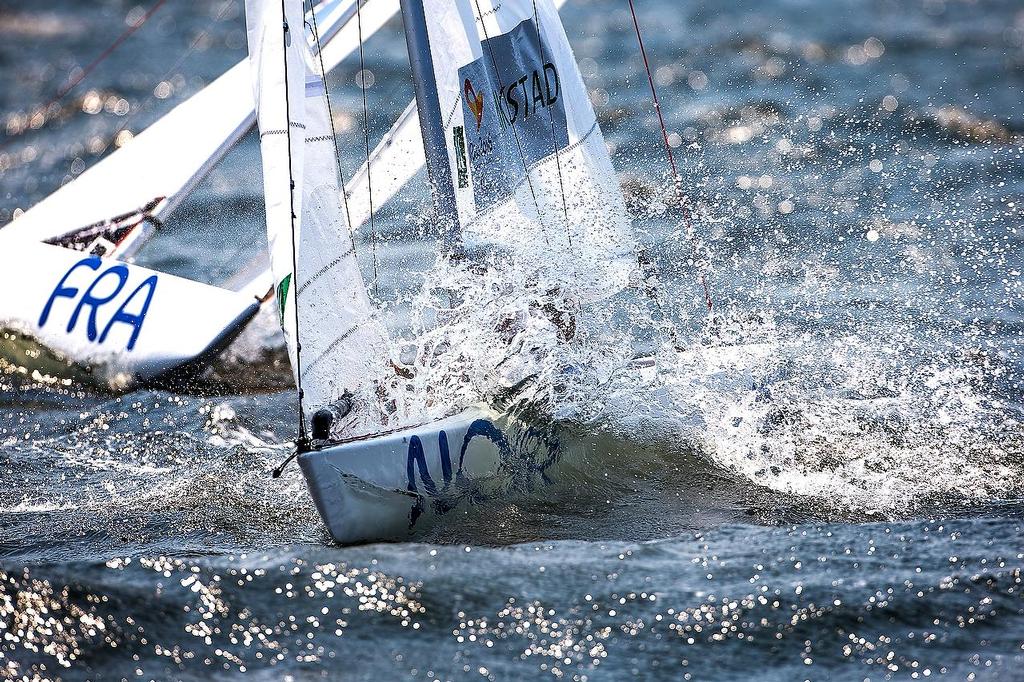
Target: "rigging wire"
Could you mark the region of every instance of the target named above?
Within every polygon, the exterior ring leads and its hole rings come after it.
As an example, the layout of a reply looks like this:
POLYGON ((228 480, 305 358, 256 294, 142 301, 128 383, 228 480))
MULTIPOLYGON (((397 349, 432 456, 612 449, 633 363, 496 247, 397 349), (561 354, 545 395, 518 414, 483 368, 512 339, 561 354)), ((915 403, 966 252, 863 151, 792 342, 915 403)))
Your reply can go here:
POLYGON ((373 287, 375 296, 379 298, 377 245, 371 174, 369 131, 366 76, 364 57, 364 44, 361 14, 362 0, 356 0, 356 11, 360 68, 359 77, 362 99, 362 109, 365 157, 367 168, 367 186, 372 260, 373 264, 373 287))
MULTIPOLYGON (((552 147, 555 157, 557 174, 565 224, 569 259, 574 280, 578 279, 576 267, 578 263, 573 255, 573 244, 562 167, 555 130, 554 116, 549 105, 545 107, 548 114, 552 147)), ((541 30, 541 24, 536 0, 532 0, 538 48, 542 66, 546 64, 546 60, 541 30)))
MULTIPOLYGON (((200 44, 209 37, 213 24, 218 23, 226 17, 233 4, 226 1, 219 13, 208 23, 206 28, 196 36, 190 44, 169 69, 164 72, 158 83, 167 82, 178 72, 186 60, 191 57, 200 44)), ((128 129, 131 124, 137 120, 137 116, 148 106, 152 104, 154 97, 151 93, 143 102, 139 108, 130 113, 118 127, 110 138, 110 140, 99 153, 105 153, 110 144, 115 141, 120 133, 128 129)))
MULTIPOLYGON (((190 44, 181 54, 172 66, 164 72, 158 83, 167 82, 178 72, 184 63, 195 51, 199 45, 209 37, 213 24, 218 23, 224 19, 234 4, 230 2, 225 2, 220 12, 208 22, 207 27, 197 35, 190 44)), ((131 111, 118 126, 110 136, 109 140, 96 155, 101 155, 105 154, 110 145, 116 141, 120 133, 128 129, 138 118, 154 101, 154 96, 151 92, 139 106, 131 111)), ((9 139, 0 143, 0 150, 13 141, 9 139)), ((253 232, 253 237, 257 233, 253 232)))
MULTIPOLYGON (((697 247, 693 235, 692 219, 688 205, 688 199, 683 189, 683 182, 676 165, 665 122, 652 75, 633 0, 628 0, 637 39, 647 76, 655 110, 660 124, 665 149, 671 170, 676 193, 684 223, 685 228, 693 246, 697 247)), ((708 311, 712 311, 712 300, 706 274, 702 268, 699 274, 699 279, 703 289, 704 301, 708 311)))
MULTIPOLYGON (((167 82, 177 73, 184 63, 195 51, 200 43, 204 42, 210 33, 210 27, 224 19, 233 5, 233 2, 225 2, 222 6, 221 10, 209 23, 206 28, 195 37, 188 47, 165 73, 158 82, 167 82)), ((239 256, 244 249, 251 246, 252 242, 256 239, 259 232, 263 231, 263 225, 254 222, 245 240, 239 240, 230 258, 222 259, 218 264, 217 274, 222 277, 227 274, 227 266, 236 262, 239 256)), ((118 135, 128 127, 153 101, 152 93, 136 111, 132 112, 118 128, 110 139, 115 142, 118 135)), ((111 143, 109 141, 100 153, 104 153, 111 143)))
MULTIPOLYGON (((288 97, 289 91, 288 46, 294 40, 300 39, 289 35, 289 27, 287 21, 286 0, 281 0, 281 16, 283 25, 282 40, 283 45, 285 121, 284 128, 287 142, 288 158, 288 172, 290 185, 289 198, 291 221, 292 263, 293 267, 291 288, 294 293, 295 334, 297 399, 298 405, 298 426, 297 453, 309 448, 309 441, 307 436, 303 408, 304 391, 302 387, 301 344, 299 332, 299 294, 297 256, 295 200, 295 185, 293 172, 291 104, 288 97)), ((287 306, 287 294, 282 291, 285 297, 282 303, 282 310, 287 306)))
MULTIPOLYGON (((571 255, 573 247, 562 168, 556 137, 553 116, 550 106, 546 106, 549 120, 552 144, 555 158, 560 191, 569 249, 571 255)), ((536 0, 532 0, 539 54, 541 58, 542 68, 546 61, 541 31, 541 25, 536 0)))
MULTIPOLYGON (((523 166, 527 182, 539 220, 546 246, 550 244, 547 235, 542 214, 530 174, 530 170, 525 158, 525 153, 518 132, 513 124, 511 128, 515 139, 520 160, 523 166)), ((498 70, 496 58, 493 51, 479 0, 474 0, 477 11, 477 17, 484 35, 495 76, 500 91, 504 90, 498 70)))
POLYGON ((324 87, 325 96, 335 153, 335 157, 340 179, 340 189, 350 236, 354 228, 352 224, 346 187, 347 185, 344 170, 342 166, 340 152, 337 139, 330 96, 327 81, 327 73, 323 59, 322 50, 314 5, 314 0, 310 0, 310 14, 312 18, 311 28, 316 45, 318 58, 321 70, 321 77, 324 87))

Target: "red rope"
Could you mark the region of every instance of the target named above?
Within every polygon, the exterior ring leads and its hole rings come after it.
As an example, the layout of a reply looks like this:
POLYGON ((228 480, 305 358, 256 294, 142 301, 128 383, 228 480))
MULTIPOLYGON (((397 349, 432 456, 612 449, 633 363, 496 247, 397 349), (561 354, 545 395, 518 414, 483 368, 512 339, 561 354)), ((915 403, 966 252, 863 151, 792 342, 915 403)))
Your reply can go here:
POLYGON ((73 79, 59 90, 56 94, 43 108, 45 110, 65 96, 80 83, 103 61, 137 30, 164 4, 167 0, 159 0, 135 23, 131 25, 109 46, 87 66, 73 79))
MULTIPOLYGON (((682 178, 678 172, 664 119, 643 40, 633 0, 628 0, 634 26, 645 68, 652 96, 654 108, 657 114, 663 136, 664 145, 671 170, 685 226, 688 233, 692 235, 692 221, 686 196, 683 190, 682 178)), ((705 273, 701 272, 699 278, 703 288, 704 300, 708 311, 712 311, 712 301, 705 273)))
POLYGON ((57 93, 45 106, 44 110, 61 99, 80 83, 103 61, 137 30, 164 4, 167 0, 159 0, 135 23, 125 31, 107 48, 79 73, 77 77, 60 89, 57 93))
MULTIPOLYGON (((58 102, 85 79, 97 66, 107 58, 126 40, 133 35, 167 0, 157 0, 154 4, 140 19, 130 26, 109 46, 94 59, 73 78, 64 85, 43 105, 30 110, 46 112, 50 107, 58 102)), ((6 146, 11 140, 6 140, 0 147, 6 146)))

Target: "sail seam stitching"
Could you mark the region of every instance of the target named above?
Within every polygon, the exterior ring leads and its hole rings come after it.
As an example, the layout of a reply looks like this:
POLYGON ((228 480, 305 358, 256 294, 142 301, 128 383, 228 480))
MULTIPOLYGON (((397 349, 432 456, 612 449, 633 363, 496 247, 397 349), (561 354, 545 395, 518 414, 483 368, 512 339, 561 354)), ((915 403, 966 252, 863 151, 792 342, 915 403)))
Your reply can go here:
MULTIPOLYGON (((275 135, 287 134, 289 130, 283 129, 273 129, 271 130, 263 131, 260 136, 261 139, 266 136, 275 135)), ((304 130, 307 128, 304 124, 296 122, 290 122, 288 126, 304 130)))
POLYGON ((358 324, 351 327, 344 333, 333 341, 313 362, 308 364, 302 374, 303 378, 323 359, 328 355, 340 344, 355 332, 362 326, 358 324))
POLYGON ((444 125, 446 128, 450 126, 458 108, 463 99, 461 92, 456 97, 452 107, 450 110, 444 125))
POLYGON ((498 11, 502 8, 502 3, 500 2, 490 10, 482 13, 476 16, 477 21, 482 22, 484 18, 489 16, 496 15, 498 11))
POLYGON ((332 261, 323 267, 302 284, 298 290, 300 294, 310 285, 316 280, 341 263, 348 256, 353 253, 354 248, 350 248, 349 250, 332 261))

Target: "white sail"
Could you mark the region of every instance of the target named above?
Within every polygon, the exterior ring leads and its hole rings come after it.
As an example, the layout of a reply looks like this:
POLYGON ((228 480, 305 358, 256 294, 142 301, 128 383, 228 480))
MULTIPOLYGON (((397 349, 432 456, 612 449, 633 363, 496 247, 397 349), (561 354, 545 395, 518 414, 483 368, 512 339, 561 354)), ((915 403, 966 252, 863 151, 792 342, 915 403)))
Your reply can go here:
POLYGON ((415 100, 406 108, 371 154, 368 162, 363 164, 346 185, 348 196, 348 208, 353 230, 357 230, 369 220, 371 205, 368 187, 372 186, 373 209, 377 210, 397 194, 426 163, 415 100))
MULTIPOLYGON (((100 225, 116 216, 133 216, 152 225, 167 215, 252 124, 251 90, 242 88, 248 85, 247 65, 240 63, 174 109, 137 136, 15 219, 0 231, 0 237, 16 237, 47 241, 54 241, 88 226, 100 225)), ((125 248, 106 250, 109 256, 125 248)))
POLYGON ((384 330, 374 318, 357 263, 351 233, 344 216, 338 183, 334 141, 326 100, 323 77, 304 39, 300 0, 246 0, 246 14, 257 114, 260 132, 268 234, 280 314, 294 373, 303 392, 304 418, 348 392, 355 396, 363 429, 382 423, 375 383, 386 367, 388 346, 384 330))
MULTIPOLYGON (((255 119, 249 63, 244 59, 202 90, 191 96, 141 133, 34 206, 0 230, 0 238, 17 237, 56 243, 79 232, 87 233, 83 239, 74 238, 76 248, 91 247, 92 232, 103 239, 121 226, 131 230, 116 232, 125 239, 98 249, 107 256, 128 256, 177 205, 204 178, 236 141, 250 129, 255 119), (109 226, 110 221, 118 222, 120 226, 109 226)), ((325 68, 329 71, 356 49, 355 0, 326 0, 315 9, 325 68)), ((362 10, 364 36, 369 36, 398 11, 398 0, 371 0, 362 10)))
POLYGON ((424 0, 430 48, 461 227, 468 246, 479 244, 507 249, 538 265, 545 275, 575 289, 583 301, 596 300, 625 286, 635 266, 635 245, 622 197, 588 94, 552 0, 424 0))
MULTIPOLYGON (((64 374, 69 367, 95 368, 84 377, 97 383, 123 386, 152 379, 202 361, 232 338, 257 310, 257 299, 264 299, 274 281, 265 264, 266 258, 234 280, 234 292, 156 273, 162 283, 150 314, 147 330, 137 349, 82 337, 85 321, 77 326, 40 325, 39 298, 48 296, 54 288, 52 279, 83 258, 83 253, 126 259, 255 122, 250 65, 246 59, 158 120, 153 125, 0 230, 0 254, 10 272, 26 272, 15 277, 22 287, 19 295, 0 297, 0 325, 46 348, 30 350, 0 340, 0 359, 30 371, 38 369, 64 374), (40 241, 70 247, 36 249, 40 241), (47 354, 61 358, 56 363, 46 361, 47 354)), ((326 0, 317 6, 315 15, 327 71, 356 49, 356 0, 326 0)), ((397 0, 367 0, 361 10, 364 36, 372 35, 398 10, 397 0)), ((115 287, 123 270, 117 270, 100 283, 102 287, 115 287)), ((73 276, 85 280, 90 272, 84 265, 73 276)), ((113 314, 117 307, 116 299, 99 312, 113 314)), ((72 304, 58 296, 57 309, 72 304)), ((115 337, 124 324, 116 324, 110 336, 115 337)))

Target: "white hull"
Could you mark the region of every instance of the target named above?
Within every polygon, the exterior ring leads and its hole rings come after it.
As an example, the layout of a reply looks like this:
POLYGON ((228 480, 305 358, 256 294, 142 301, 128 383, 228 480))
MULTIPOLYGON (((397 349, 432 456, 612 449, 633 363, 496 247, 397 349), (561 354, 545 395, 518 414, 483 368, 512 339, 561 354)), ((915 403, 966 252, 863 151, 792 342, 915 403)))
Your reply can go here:
POLYGON ((0 298, 0 358, 28 372, 44 369, 55 376, 85 379, 113 390, 125 390, 139 383, 167 379, 203 365, 211 356, 221 351, 259 310, 259 300, 249 295, 233 292, 115 260, 93 256, 57 246, 16 239, 4 242, 0 250, 0 268, 12 285, 0 298), (181 314, 188 303, 187 315, 181 314))
POLYGON ((549 480, 547 475, 564 453, 557 438, 486 407, 475 407, 443 420, 367 439, 337 444, 300 455, 299 462, 314 501, 334 541, 344 544, 404 539, 428 527, 436 518, 461 505, 524 493, 549 480))

